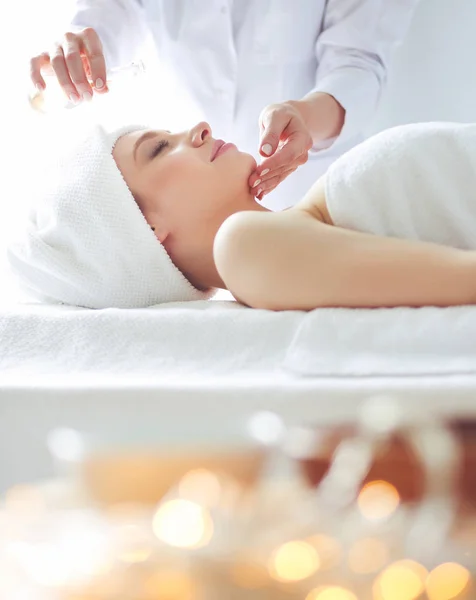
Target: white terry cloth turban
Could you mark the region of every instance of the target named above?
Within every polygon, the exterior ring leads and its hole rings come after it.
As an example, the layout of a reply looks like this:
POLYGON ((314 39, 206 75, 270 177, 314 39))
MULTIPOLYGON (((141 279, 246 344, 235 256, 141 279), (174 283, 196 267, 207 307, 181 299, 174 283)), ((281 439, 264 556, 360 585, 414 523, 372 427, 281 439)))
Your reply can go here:
POLYGON ((65 153, 58 162, 53 178, 49 178, 47 188, 40 196, 31 211, 27 229, 21 239, 9 245, 7 252, 10 267, 20 284, 31 295, 43 302, 61 303, 91 308, 140 308, 167 302, 209 299, 211 291, 202 292, 194 288, 174 264, 146 221, 123 178, 112 156, 112 149, 120 136, 143 127, 130 126, 108 134, 102 126, 96 126, 76 143, 73 150, 65 153))

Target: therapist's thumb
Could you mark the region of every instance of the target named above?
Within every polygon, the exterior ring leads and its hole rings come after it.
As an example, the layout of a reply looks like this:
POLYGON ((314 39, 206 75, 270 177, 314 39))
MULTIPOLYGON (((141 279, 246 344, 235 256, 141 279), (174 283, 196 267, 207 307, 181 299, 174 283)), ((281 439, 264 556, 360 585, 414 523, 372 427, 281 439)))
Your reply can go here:
POLYGON ((260 118, 262 130, 260 142, 260 153, 264 156, 271 156, 276 151, 282 134, 287 125, 288 120, 289 120, 279 106, 271 105, 264 110, 260 118))
POLYGON ((265 130, 265 134, 262 136, 260 148, 260 153, 267 157, 271 156, 276 151, 279 141, 279 135, 272 131, 266 132, 265 130))

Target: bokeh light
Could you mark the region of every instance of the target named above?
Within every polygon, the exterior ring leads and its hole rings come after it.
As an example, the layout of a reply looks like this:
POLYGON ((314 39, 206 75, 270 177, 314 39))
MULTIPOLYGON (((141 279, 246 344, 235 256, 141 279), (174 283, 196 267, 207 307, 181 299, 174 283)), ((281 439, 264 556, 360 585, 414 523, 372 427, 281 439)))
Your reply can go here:
POLYGON ((310 577, 313 573, 319 569, 320 565, 319 555, 313 546, 306 542, 302 541, 291 541, 282 545, 276 549, 271 558, 269 566, 270 576, 279 581, 286 582, 298 581, 310 577))
POLYGON ((325 587, 321 587, 311 591, 306 598, 306 600, 358 600, 356 595, 348 589, 342 587, 336 586, 327 586, 325 587))
POLYGON ((423 593, 428 572, 422 565, 414 561, 408 560, 402 560, 394 563, 384 570, 375 581, 373 588, 374 600, 416 600, 423 593))
POLYGON ((208 544, 213 534, 213 522, 207 510, 195 503, 188 500, 178 499, 166 502, 160 506, 154 516, 152 525, 154 533, 160 540, 172 546, 187 548, 198 548, 208 544))
POLYGON ((48 433, 47 438, 47 445, 53 457, 59 460, 67 462, 79 462, 85 456, 85 441, 79 432, 73 429, 67 428, 56 428, 48 433))
POLYGON ((61 533, 53 543, 59 554, 71 565, 70 576, 70 581, 89 579, 94 576, 106 573, 112 569, 114 561, 108 538, 106 533, 97 528, 97 523, 78 518, 71 515, 67 522, 62 522, 61 533))
POLYGON ((285 430, 283 421, 280 416, 272 412, 266 411, 261 411, 253 414, 248 423, 248 430, 252 437, 263 444, 268 445, 273 445, 279 442, 285 430))
POLYGON ((389 560, 389 553, 388 548, 384 542, 376 538, 369 537, 358 540, 353 543, 349 550, 348 561, 350 569, 355 573, 360 574, 368 574, 376 572, 383 568, 389 560))
POLYGON ((362 489, 358 497, 358 504, 361 514, 367 519, 373 521, 377 521, 385 519, 389 517, 395 512, 399 505, 400 501, 400 497, 396 488, 388 482, 379 480, 367 483, 362 489))
POLYGON ((209 508, 216 507, 220 501, 220 496, 222 491, 220 482, 217 475, 206 469, 196 469, 187 473, 180 481, 178 487, 178 494, 180 498, 192 501, 202 506, 209 508))
POLYGON ((454 600, 460 597, 467 592, 471 584, 471 576, 468 570, 459 564, 449 562, 438 566, 430 572, 426 582, 426 590, 429 600, 454 600))
POLYGON ((59 548, 47 543, 31 544, 24 542, 18 542, 10 545, 10 551, 32 581, 43 586, 50 587, 59 587, 63 586, 67 583, 71 576, 74 566, 71 562, 69 557, 62 553, 59 548))

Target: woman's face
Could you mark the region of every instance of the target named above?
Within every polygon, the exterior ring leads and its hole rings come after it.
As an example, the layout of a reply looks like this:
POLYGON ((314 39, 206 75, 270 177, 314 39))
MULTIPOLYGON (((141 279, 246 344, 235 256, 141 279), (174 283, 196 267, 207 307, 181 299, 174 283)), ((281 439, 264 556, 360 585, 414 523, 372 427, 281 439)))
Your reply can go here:
POLYGON ((252 156, 239 151, 235 146, 213 138, 209 124, 202 122, 188 131, 174 134, 168 131, 155 130, 139 131, 125 135, 118 140, 113 151, 114 158, 125 180, 136 199, 143 214, 175 264, 196 287, 224 287, 216 271, 213 260, 213 242, 218 229, 228 216, 242 210, 265 210, 255 200, 249 190, 248 179, 257 164, 252 156))

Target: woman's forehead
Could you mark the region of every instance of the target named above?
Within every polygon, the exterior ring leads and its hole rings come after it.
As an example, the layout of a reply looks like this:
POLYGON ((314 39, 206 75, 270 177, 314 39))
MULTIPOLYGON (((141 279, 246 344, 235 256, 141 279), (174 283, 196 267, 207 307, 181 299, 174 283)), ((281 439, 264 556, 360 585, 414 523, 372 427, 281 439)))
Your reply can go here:
POLYGON ((125 178, 132 173, 134 165, 133 156, 133 151, 134 145, 144 131, 133 131, 135 132, 126 133, 117 140, 112 151, 113 157, 119 169, 125 178))
POLYGON ((151 129, 141 129, 126 133, 117 140, 116 145, 124 146, 132 148, 138 140, 144 136, 149 136, 153 134, 155 130, 151 129))
POLYGON ((128 132, 118 138, 115 144, 113 151, 113 155, 116 160, 121 160, 128 156, 132 157, 133 151, 135 146, 140 139, 145 135, 152 135, 154 130, 150 129, 139 129, 134 131, 128 132))

